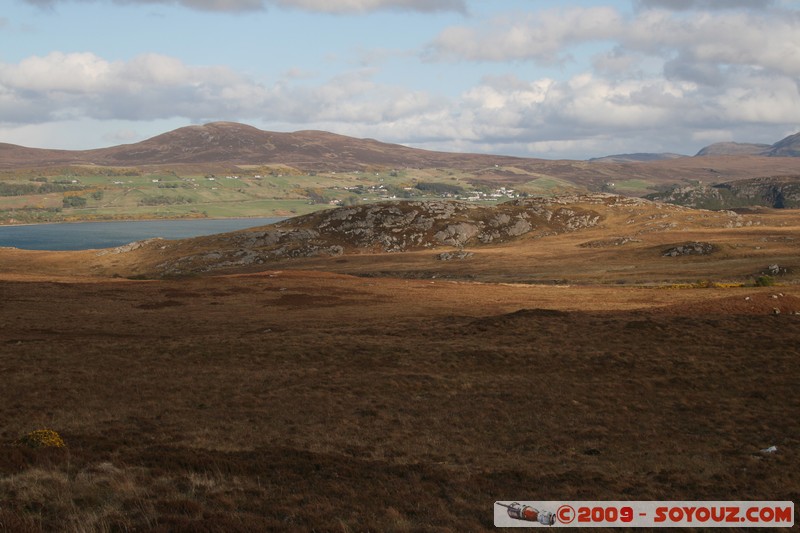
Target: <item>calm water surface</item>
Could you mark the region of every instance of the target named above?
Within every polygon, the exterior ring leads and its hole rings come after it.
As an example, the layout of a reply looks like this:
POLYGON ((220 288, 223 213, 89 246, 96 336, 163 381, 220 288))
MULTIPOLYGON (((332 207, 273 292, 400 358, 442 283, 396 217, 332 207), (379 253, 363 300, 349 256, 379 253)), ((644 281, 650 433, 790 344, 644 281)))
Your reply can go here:
POLYGON ((0 246, 34 250, 72 250, 95 249, 114 247, 145 239, 157 237, 168 239, 177 239, 221 233, 270 224, 283 220, 283 218, 249 218, 247 219, 203 219, 73 223, 43 224, 20 226, 0 226, 0 246))

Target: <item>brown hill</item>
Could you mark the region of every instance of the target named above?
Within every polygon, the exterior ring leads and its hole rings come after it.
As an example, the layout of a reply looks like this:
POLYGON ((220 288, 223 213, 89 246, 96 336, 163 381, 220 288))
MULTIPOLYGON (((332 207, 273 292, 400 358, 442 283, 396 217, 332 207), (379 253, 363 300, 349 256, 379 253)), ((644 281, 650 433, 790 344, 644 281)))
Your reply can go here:
POLYGON ((789 136, 771 145, 763 144, 728 142, 715 143, 704 148, 699 151, 695 156, 720 156, 743 155, 765 156, 772 157, 800 157, 800 133, 789 136))
POLYGON ((65 165, 78 164, 88 161, 88 157, 84 156, 85 151, 56 150, 25 147, 6 143, 0 143, 0 169, 13 169, 31 167, 65 165))
POLYGON ((758 156, 727 156, 696 158, 687 157, 652 161, 630 161, 626 162, 554 160, 506 156, 428 151, 369 139, 359 139, 321 131, 302 131, 290 133, 268 132, 244 124, 217 122, 204 125, 183 127, 137 143, 98 149, 73 151, 32 148, 0 143, 0 170, 76 165, 194 168, 211 170, 232 165, 277 164, 291 166, 303 171, 330 171, 361 170, 372 167, 393 168, 454 168, 474 172, 478 181, 513 184, 543 177, 564 179, 583 187, 599 190, 605 182, 619 180, 621 175, 630 180, 644 180, 654 184, 674 183, 683 179, 713 179, 717 182, 761 176, 773 176, 800 173, 800 161, 793 158, 777 158, 758 156), (511 173, 502 167, 516 169, 511 173))
POLYGON ((226 272, 255 272, 270 268, 317 270, 372 277, 441 278, 494 282, 535 283, 670 284, 674 283, 719 282, 751 283, 765 273, 791 283, 800 272, 797 234, 799 211, 780 210, 741 215, 728 211, 705 211, 633 198, 601 194, 519 200, 491 207, 459 202, 391 202, 327 210, 272 225, 235 232, 175 241, 155 239, 108 250, 73 252, 38 252, 9 249, 0 250, 0 271, 27 276, 41 274, 155 278, 226 272))
POLYGON ((704 147, 695 155, 699 157, 708 156, 750 155, 764 155, 771 147, 771 145, 763 144, 742 143, 732 142, 720 142, 704 147))
POLYGON ((107 166, 130 166, 228 164, 282 164, 305 170, 356 170, 371 166, 392 167, 476 167, 531 161, 523 158, 427 151, 368 139, 359 139, 321 131, 302 131, 290 133, 267 132, 248 125, 226 122, 217 122, 204 125, 183 127, 137 143, 98 149, 77 151, 38 149, 6 144, 0 145, 0 168, 11 168, 72 164, 89 164, 107 166))
POLYGON ((686 155, 671 153, 632 153, 628 154, 617 154, 601 157, 589 159, 590 162, 601 162, 624 163, 643 162, 665 160, 687 157, 686 155))
POLYGON ((773 145, 772 146, 767 155, 773 156, 790 157, 800 157, 800 133, 798 133, 787 137, 773 145))

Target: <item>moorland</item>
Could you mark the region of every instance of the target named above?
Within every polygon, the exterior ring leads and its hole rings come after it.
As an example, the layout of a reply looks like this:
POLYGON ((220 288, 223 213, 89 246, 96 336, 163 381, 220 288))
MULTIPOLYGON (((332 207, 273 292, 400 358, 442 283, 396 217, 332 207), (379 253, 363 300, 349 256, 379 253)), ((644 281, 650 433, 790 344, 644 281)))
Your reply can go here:
POLYGON ((773 149, 745 153, 715 144, 700 151, 701 157, 677 157, 673 154, 650 154, 644 162, 626 157, 601 158, 593 161, 551 160, 479 154, 458 154, 420 150, 393 144, 314 131, 287 133, 268 132, 237 123, 213 123, 181 128, 138 143, 84 151, 38 149, 0 143, 0 224, 76 221, 169 218, 281 217, 299 215, 336 206, 399 199, 453 198, 490 204, 517 197, 594 192, 605 192, 635 196, 660 193, 664 201, 681 201, 685 195, 668 194, 677 187, 705 187, 755 178, 796 178, 800 173, 800 157, 783 156, 796 153, 800 138, 793 136, 776 143, 773 149))
MULTIPOLYGON (((493 529, 493 503, 499 500, 795 500, 800 499, 800 290, 800 211, 763 207, 716 212, 585 189, 483 202, 438 197, 430 202, 384 199, 316 211, 272 226, 178 241, 157 239, 109 250, 52 252, 0 249, 0 531, 480 531, 493 529), (58 432, 67 446, 32 449, 17 442, 24 434, 44 427, 58 432)), ((753 177, 759 160, 769 161, 757 176, 777 175, 778 164, 790 171, 794 158, 719 156, 737 177, 753 177), (747 172, 733 162, 742 157, 753 165, 747 172)), ((653 177, 653 168, 690 168, 701 157, 629 164, 653 177)))

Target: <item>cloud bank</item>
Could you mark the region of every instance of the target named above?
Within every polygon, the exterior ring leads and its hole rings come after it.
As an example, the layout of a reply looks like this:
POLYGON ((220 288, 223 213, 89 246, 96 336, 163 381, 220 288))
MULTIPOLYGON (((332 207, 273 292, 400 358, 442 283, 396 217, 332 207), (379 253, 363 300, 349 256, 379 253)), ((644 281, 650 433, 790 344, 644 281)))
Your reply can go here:
MULTIPOLYGON (((551 157, 582 157, 624 151, 681 151, 692 154, 703 145, 722 140, 772 142, 800 128, 800 12, 779 7, 775 1, 728 2, 637 0, 630 12, 609 6, 561 8, 525 14, 511 13, 442 29, 415 51, 421 61, 445 71, 454 65, 470 65, 477 71, 491 62, 493 72, 445 96, 414 87, 413 77, 389 84, 379 67, 349 69, 323 80, 297 75, 303 67, 288 71, 283 78, 267 84, 226 66, 196 66, 166 55, 148 53, 123 61, 112 61, 94 53, 53 53, 0 64, 0 124, 6 127, 83 119, 140 122, 182 119, 194 122, 234 120, 280 129, 319 129, 436 149, 492 152, 551 157), (557 77, 554 73, 567 67, 572 74, 557 77)), ((270 5, 311 10, 462 9, 464 2, 407 0, 269 0, 270 5)), ((228 5, 267 4, 266 0, 203 0, 204 5, 228 5)))

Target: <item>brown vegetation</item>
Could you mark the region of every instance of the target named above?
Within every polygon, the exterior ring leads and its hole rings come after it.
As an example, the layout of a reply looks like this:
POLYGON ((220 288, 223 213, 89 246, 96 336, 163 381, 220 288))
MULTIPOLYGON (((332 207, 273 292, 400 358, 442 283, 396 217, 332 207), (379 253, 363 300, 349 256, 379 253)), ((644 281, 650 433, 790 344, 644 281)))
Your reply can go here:
MULTIPOLYGON (((774 262, 790 268, 797 257, 798 213, 736 215, 639 204, 605 209, 600 225, 578 231, 467 248, 475 255, 449 261, 437 260, 438 250, 295 259, 248 267, 257 271, 148 280, 111 278, 145 273, 175 250, 147 246, 116 254, 0 251, 0 531, 490 531, 494 500, 800 500, 800 395, 800 295, 795 284, 797 265, 777 275, 775 287, 753 287, 754 276, 774 262), (22 436, 44 426, 60 433, 68 447, 31 449, 13 444, 22 436), (664 256, 665 250, 696 241, 715 245, 708 255, 664 256), (759 452, 774 444, 777 453, 759 452)), ((218 241, 181 241, 185 249, 222 244, 218 241)))
POLYGON ((423 150, 367 139, 360 139, 319 131, 302 131, 290 133, 268 132, 243 124, 218 122, 204 125, 180 128, 137 143, 90 150, 73 151, 31 148, 0 143, 0 170, 21 172, 36 167, 99 166, 125 170, 174 171, 181 173, 235 172, 238 165, 280 165, 286 172, 343 171, 386 169, 451 168, 473 173, 472 182, 491 186, 516 184, 543 177, 560 179, 591 190, 600 190, 606 183, 621 180, 643 180, 652 185, 679 183, 686 180, 700 180, 709 184, 765 176, 796 176, 800 174, 800 157, 769 157, 762 155, 714 155, 702 157, 686 157, 655 161, 622 163, 601 161, 550 160, 482 154, 464 154, 423 150), (514 174, 499 167, 515 168, 514 174))

